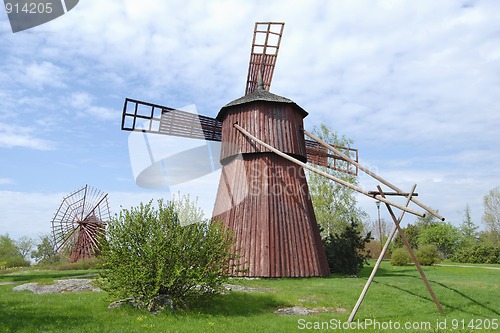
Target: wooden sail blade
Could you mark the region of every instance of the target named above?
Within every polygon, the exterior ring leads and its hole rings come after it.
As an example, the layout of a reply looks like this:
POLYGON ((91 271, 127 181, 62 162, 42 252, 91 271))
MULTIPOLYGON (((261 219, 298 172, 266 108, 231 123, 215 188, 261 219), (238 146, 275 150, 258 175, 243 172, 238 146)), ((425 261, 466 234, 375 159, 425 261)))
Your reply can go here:
POLYGON ((184 111, 178 110, 168 107, 127 98, 125 101, 122 116, 122 130, 161 134, 214 141, 221 141, 222 123, 213 118, 184 111))
POLYGON ((255 25, 248 71, 245 94, 249 94, 256 90, 259 73, 262 73, 264 88, 269 91, 277 58, 282 35, 283 33, 284 23, 268 22, 256 22, 255 25))
MULTIPOLYGON (((315 141, 305 139, 306 146, 307 162, 338 171, 352 175, 358 175, 358 167, 348 161, 342 157, 330 151, 315 141)), ((358 150, 353 148, 334 146, 343 152, 357 162, 358 160, 358 150)))

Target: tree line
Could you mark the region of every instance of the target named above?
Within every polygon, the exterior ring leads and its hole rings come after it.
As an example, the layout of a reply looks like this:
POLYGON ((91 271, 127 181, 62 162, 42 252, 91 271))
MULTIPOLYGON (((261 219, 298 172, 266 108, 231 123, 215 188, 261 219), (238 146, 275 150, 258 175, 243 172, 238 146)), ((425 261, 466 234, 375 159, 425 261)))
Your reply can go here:
POLYGON ((55 250, 51 238, 47 235, 42 236, 38 239, 32 238, 27 236, 23 236, 16 240, 10 237, 9 234, 0 235, 0 269, 3 269, 17 267, 27 267, 31 265, 32 260, 39 264, 51 264, 61 259, 55 250))

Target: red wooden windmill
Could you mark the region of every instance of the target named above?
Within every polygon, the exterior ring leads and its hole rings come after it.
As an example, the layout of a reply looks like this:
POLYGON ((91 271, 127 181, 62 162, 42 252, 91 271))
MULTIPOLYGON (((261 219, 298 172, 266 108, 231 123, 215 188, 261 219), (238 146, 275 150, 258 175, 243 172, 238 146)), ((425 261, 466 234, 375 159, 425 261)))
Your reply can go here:
POLYGON ((410 192, 406 192, 359 164, 356 149, 335 147, 321 140, 303 129, 303 118, 307 117, 307 112, 291 100, 268 92, 271 82, 285 23, 259 22, 255 25, 245 96, 230 102, 222 108, 215 119, 136 100, 126 99, 123 112, 122 123, 123 130, 162 134, 221 142, 220 159, 222 170, 213 214, 213 218, 221 221, 235 233, 237 243, 235 249, 241 257, 244 273, 236 270, 232 274, 261 277, 296 277, 327 276, 329 271, 313 209, 303 168, 308 169, 365 195, 385 203, 395 225, 349 319, 352 321, 362 301, 392 239, 398 230, 439 311, 443 311, 400 226, 404 213, 408 212, 421 217, 426 215, 407 207, 412 202, 444 221, 442 216, 414 198, 415 184, 410 192), (367 191, 353 185, 311 166, 310 163, 356 175, 361 170, 396 192, 385 192, 379 184, 376 191, 367 191), (407 197, 404 205, 388 200, 385 195, 398 195, 407 197), (391 205, 402 210, 399 219, 394 215, 391 205), (306 141, 304 134, 313 140, 306 141))
MULTIPOLYGON (((284 23, 258 22, 255 26, 245 94, 222 108, 216 118, 201 116, 163 106, 130 99, 125 100, 122 121, 122 130, 162 134, 222 142, 220 160, 222 171, 213 214, 214 219, 223 221, 226 226, 234 230, 237 244, 236 248, 246 271, 233 273, 239 275, 266 277, 296 277, 325 276, 329 274, 327 263, 310 197, 303 167, 292 162, 257 143, 242 132, 246 130, 257 138, 293 158, 348 173, 357 174, 357 167, 343 157, 330 151, 318 142, 304 139, 303 120, 308 113, 291 100, 269 92, 282 35, 284 23), (146 127, 139 125, 140 120, 148 122, 146 127)), ((357 149, 341 148, 344 153, 357 161, 357 149)))

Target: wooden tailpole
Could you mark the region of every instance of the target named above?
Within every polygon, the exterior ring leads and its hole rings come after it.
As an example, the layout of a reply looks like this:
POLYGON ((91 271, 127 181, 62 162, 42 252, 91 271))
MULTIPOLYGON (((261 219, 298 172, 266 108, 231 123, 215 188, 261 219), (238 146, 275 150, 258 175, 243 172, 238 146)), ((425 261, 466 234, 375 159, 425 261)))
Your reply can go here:
MULTIPOLYGON (((370 286, 373 281, 376 274, 391 242, 398 228, 396 225, 399 225, 403 218, 406 211, 402 211, 397 223, 393 228, 387 240, 384 245, 384 246, 372 271, 369 278, 364 287, 349 317, 348 322, 352 322, 363 300, 367 293, 370 286)), ((411 201, 411 199, 416 187, 416 183, 408 194, 405 206, 408 206, 411 201)))
MULTIPOLYGON (((346 155, 338 149, 334 147, 312 134, 304 130, 304 134, 322 145, 326 148, 329 149, 339 156, 360 169, 367 174, 376 179, 382 183, 395 191, 399 193, 404 193, 402 190, 393 184, 374 173, 346 155)), ((443 221, 446 219, 435 211, 429 207, 412 197, 412 201, 419 206, 424 209, 431 214, 443 221)))
MULTIPOLYGON (((441 305, 433 291, 428 280, 427 279, 419 263, 417 258, 410 245, 403 231, 400 226, 398 221, 390 205, 386 204, 386 206, 392 218, 405 245, 423 280, 430 294, 440 313, 444 315, 444 311, 441 305)), ((379 191, 381 196, 384 196, 382 188, 378 185, 377 187, 379 191)))
MULTIPOLYGON (((232 125, 246 136, 256 142, 280 156, 299 165, 300 165, 304 168, 314 172, 334 181, 351 189, 367 196, 371 198, 374 198, 374 196, 369 194, 367 191, 348 182, 324 172, 282 152, 281 151, 266 143, 257 138, 236 123, 232 125)), ((420 217, 425 217, 425 214, 419 212, 399 204, 386 199, 383 193, 379 195, 376 195, 375 198, 387 205, 396 207, 402 210, 410 213, 420 217)))

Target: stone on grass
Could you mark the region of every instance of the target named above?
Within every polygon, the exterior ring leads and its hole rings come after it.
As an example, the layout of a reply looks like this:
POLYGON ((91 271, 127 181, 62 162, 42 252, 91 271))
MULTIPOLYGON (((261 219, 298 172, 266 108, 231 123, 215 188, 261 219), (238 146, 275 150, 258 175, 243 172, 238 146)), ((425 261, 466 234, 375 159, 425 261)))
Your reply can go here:
POLYGON ((50 294, 57 293, 80 292, 87 291, 98 292, 103 290, 93 285, 94 280, 90 279, 68 279, 66 280, 55 280, 53 284, 46 285, 44 284, 41 285, 37 283, 29 283, 17 286, 13 288, 13 291, 30 291, 36 294, 50 294))

